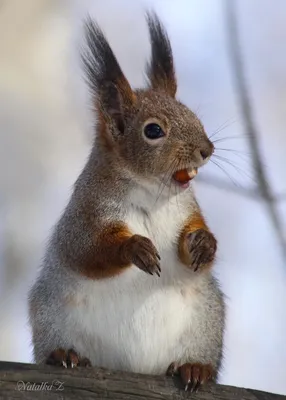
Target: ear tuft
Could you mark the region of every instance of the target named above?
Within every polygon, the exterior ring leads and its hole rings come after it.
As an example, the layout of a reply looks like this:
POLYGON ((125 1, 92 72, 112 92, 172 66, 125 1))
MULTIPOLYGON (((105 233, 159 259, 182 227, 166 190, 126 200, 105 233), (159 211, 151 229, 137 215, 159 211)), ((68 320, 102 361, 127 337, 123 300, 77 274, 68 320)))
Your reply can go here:
POLYGON ((136 97, 123 73, 115 56, 104 34, 100 28, 95 22, 88 18, 85 24, 85 34, 87 47, 82 55, 82 59, 87 81, 96 102, 100 106, 100 111, 103 115, 106 121, 112 120, 120 131, 124 130, 124 111, 134 104, 136 97))
POLYGON ((151 58, 150 62, 147 66, 147 74, 153 88, 163 90, 171 96, 174 98, 177 90, 177 85, 172 52, 171 44, 167 33, 162 23, 155 12, 148 12, 146 18, 148 23, 150 40, 151 42, 151 58))

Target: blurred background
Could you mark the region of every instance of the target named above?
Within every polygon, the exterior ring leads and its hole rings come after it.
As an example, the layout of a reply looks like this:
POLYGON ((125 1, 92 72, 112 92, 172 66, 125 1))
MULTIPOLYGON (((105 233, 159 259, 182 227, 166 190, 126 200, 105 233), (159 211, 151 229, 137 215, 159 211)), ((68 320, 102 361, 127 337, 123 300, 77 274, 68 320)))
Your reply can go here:
POLYGON ((166 26, 172 43, 179 85, 178 98, 195 111, 202 120, 217 149, 213 162, 204 167, 195 183, 200 204, 212 230, 219 240, 219 253, 215 271, 227 296, 227 327, 225 335, 225 360, 220 379, 222 383, 286 394, 286 263, 285 259, 286 225, 286 53, 286 0, 154 0, 24 0, 1 0, 0 5, 0 360, 30 362, 31 358, 30 332, 27 322, 27 292, 37 273, 48 235, 68 200, 72 185, 87 158, 92 138, 92 118, 86 88, 83 81, 79 55, 82 41, 82 21, 88 13, 98 21, 104 30, 126 75, 134 87, 144 85, 144 66, 150 52, 144 13, 149 7, 156 10, 166 26))

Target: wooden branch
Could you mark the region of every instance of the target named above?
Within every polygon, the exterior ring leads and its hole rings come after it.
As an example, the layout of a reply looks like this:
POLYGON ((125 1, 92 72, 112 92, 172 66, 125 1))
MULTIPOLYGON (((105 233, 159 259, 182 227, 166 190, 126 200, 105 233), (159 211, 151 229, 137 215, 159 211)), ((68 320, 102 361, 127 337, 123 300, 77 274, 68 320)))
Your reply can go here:
POLYGON ((274 394, 247 389, 212 384, 202 389, 197 393, 186 392, 180 389, 180 384, 177 379, 163 376, 152 376, 112 371, 96 368, 85 368, 67 369, 48 366, 40 366, 33 364, 25 364, 5 362, 0 362, 0 400, 30 399, 81 400, 95 399, 124 400, 175 400, 184 399, 207 400, 213 399, 218 400, 274 400, 285 399, 285 397, 274 394))

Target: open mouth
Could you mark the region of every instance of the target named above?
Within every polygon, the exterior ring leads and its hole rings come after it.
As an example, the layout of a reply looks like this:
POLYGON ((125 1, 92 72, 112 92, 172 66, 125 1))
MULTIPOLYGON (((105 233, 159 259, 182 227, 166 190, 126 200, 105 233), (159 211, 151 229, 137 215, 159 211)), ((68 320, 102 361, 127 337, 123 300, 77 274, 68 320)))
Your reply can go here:
POLYGON ((172 177, 176 184, 180 186, 180 187, 184 189, 189 187, 190 183, 191 180, 197 175, 198 169, 198 168, 193 167, 195 168, 189 169, 185 169, 179 170, 174 173, 172 177))

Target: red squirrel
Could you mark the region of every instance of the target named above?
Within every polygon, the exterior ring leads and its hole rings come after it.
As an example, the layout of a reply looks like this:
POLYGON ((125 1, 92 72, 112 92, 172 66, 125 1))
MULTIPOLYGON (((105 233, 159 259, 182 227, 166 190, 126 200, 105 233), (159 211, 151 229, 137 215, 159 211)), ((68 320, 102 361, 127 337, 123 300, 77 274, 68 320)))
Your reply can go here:
POLYGON ((48 244, 40 273, 29 295, 29 313, 32 330, 35 362, 72 367, 89 365, 150 374, 179 374, 186 390, 197 390, 201 384, 216 378, 221 364, 225 314, 224 297, 211 271, 216 252, 217 242, 207 225, 195 197, 191 180, 212 155, 214 148, 197 116, 176 98, 177 84, 171 45, 166 30, 156 14, 150 12, 147 16, 151 46, 151 58, 147 68, 148 86, 143 89, 132 89, 123 73, 111 48, 99 26, 90 19, 86 23, 86 49, 83 58, 87 81, 91 90, 94 109, 97 119, 93 146, 86 164, 75 184, 69 203, 55 227, 48 244))

